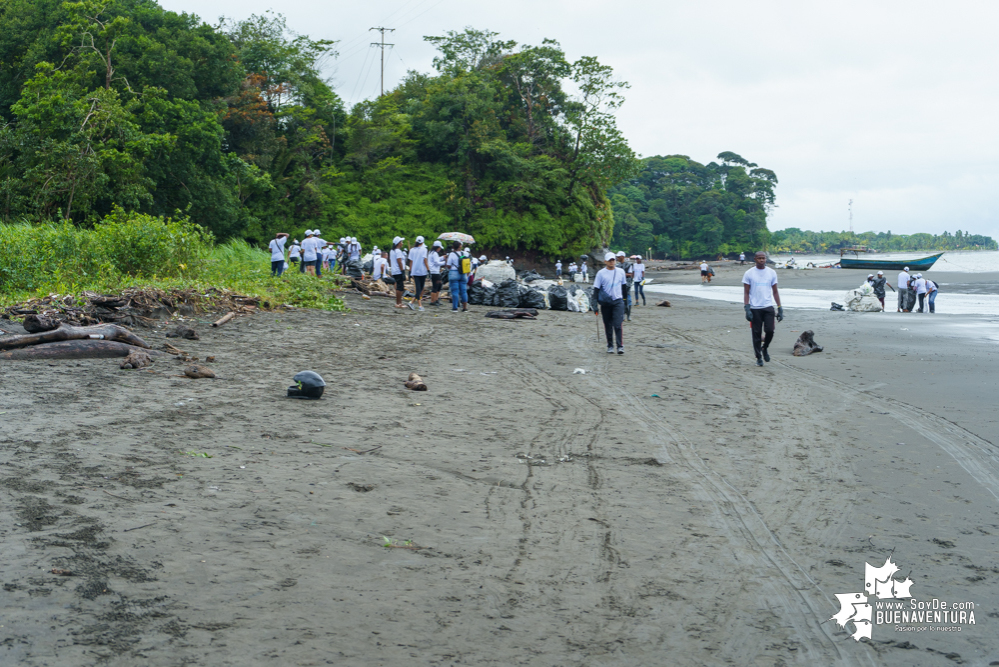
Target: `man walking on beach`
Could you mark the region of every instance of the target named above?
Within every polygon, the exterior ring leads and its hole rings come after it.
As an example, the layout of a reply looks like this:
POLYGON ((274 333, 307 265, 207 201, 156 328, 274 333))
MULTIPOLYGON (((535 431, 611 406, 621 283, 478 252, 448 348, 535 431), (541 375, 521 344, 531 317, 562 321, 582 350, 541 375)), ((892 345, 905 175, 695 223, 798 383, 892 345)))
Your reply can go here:
POLYGON ((272 277, 280 277, 284 271, 285 257, 285 244, 290 235, 286 233, 277 233, 275 237, 269 244, 269 248, 271 251, 271 265, 272 277))
POLYGON ((740 265, 744 265, 745 261, 745 253, 743 252, 741 252, 739 257, 740 261, 740 265))
POLYGON ((641 296, 643 306, 647 305, 644 293, 644 287, 643 283, 645 271, 645 267, 641 256, 638 256, 635 263, 632 268, 633 272, 634 297, 635 305, 639 305, 637 303, 639 296, 641 296))
POLYGON ((764 366, 764 361, 769 362, 768 348, 773 338, 775 330, 775 321, 782 321, 783 315, 777 284, 778 280, 776 271, 766 266, 766 252, 758 251, 754 256, 755 267, 747 270, 743 277, 744 291, 744 306, 746 319, 750 322, 753 345, 757 366, 764 366), (776 315, 774 311, 775 303, 777 308, 776 315))
POLYGON ((583 282, 586 283, 588 282, 588 268, 586 260, 584 259, 581 264, 580 269, 583 278, 583 282))
POLYGON ((903 271, 898 274, 897 281, 897 285, 898 303, 897 312, 907 312, 907 300, 905 294, 908 287, 910 277, 908 273, 909 267, 904 267, 903 271))
POLYGON ((562 263, 560 259, 556 261, 555 268, 556 277, 557 279, 561 278, 562 272, 562 263))
POLYGON ((626 282, 626 273, 621 269, 616 267, 615 255, 608 252, 605 256, 605 268, 597 272, 593 285, 596 302, 593 306, 595 315, 602 316, 604 325, 607 344, 607 351, 610 355, 615 352, 614 343, 616 338, 618 355, 624 354, 623 339, 623 322, 625 310, 625 302, 623 296, 623 287, 626 282))

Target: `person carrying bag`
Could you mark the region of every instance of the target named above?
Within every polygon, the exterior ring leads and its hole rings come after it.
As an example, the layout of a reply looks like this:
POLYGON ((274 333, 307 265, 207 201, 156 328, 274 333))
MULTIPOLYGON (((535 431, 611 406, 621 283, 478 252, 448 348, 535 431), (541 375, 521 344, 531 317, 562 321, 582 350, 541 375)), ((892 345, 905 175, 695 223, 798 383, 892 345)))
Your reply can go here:
POLYGON ((595 314, 603 318, 608 353, 612 355, 615 351, 614 343, 616 338, 616 352, 620 355, 624 355, 623 336, 623 325, 625 308, 622 291, 622 286, 626 284, 627 278, 625 272, 621 269, 616 267, 616 259, 614 253, 606 253, 605 258, 606 267, 596 274, 593 285, 596 296, 595 314))

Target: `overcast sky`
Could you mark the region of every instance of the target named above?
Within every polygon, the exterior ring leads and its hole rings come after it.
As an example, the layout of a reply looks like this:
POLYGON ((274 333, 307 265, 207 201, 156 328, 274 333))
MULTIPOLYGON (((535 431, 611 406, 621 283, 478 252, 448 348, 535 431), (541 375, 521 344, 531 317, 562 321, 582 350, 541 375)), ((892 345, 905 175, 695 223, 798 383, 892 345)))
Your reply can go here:
POLYGON ((847 202, 852 198, 854 231, 931 232, 962 230, 999 236, 999 41, 993 36, 999 20, 999 1, 843 1, 835 3, 787 2, 636 2, 629 0, 508 0, 490 4, 461 0, 371 0, 351 3, 302 0, 159 0, 166 9, 194 13, 213 25, 219 16, 241 19, 271 8, 285 15, 292 30, 318 38, 339 40, 340 57, 329 69, 338 93, 349 104, 378 95, 378 50, 367 46, 378 38, 370 27, 397 28, 386 40, 396 46, 386 53, 386 89, 393 87, 409 68, 429 72, 434 51, 421 37, 467 26, 492 30, 523 44, 538 44, 545 36, 559 40, 570 58, 593 54, 632 85, 618 121, 635 151, 643 155, 683 154, 705 163, 727 149, 778 173, 777 208, 768 226, 838 231, 848 228, 847 202))

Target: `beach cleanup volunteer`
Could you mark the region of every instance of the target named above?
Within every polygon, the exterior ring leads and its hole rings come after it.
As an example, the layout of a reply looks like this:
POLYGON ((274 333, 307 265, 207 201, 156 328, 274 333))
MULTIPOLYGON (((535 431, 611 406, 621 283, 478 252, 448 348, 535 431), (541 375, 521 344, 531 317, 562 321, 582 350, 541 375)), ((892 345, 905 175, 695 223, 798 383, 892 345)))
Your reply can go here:
POLYGON ((647 305, 646 304, 643 281, 644 281, 645 269, 641 256, 638 256, 632 270, 633 270, 634 297, 635 305, 638 305, 638 298, 641 296, 643 306, 647 305))
POLYGON ((760 250, 754 257, 755 267, 746 271, 742 281, 744 285, 744 306, 746 319, 751 323, 752 340, 757 366, 763 366, 765 361, 770 362, 768 347, 773 338, 775 330, 775 321, 782 321, 783 315, 777 284, 778 280, 776 271, 766 266, 766 253, 760 250), (777 308, 776 315, 774 311, 775 303, 777 308))
POLYGON ((882 307, 882 311, 884 311, 886 294, 885 287, 893 289, 891 285, 887 283, 883 271, 878 271, 877 277, 870 281, 874 291, 875 295, 879 300, 882 307))
POLYGON ((897 279, 898 305, 897 312, 907 311, 907 298, 904 292, 908 289, 910 277, 908 272, 910 267, 904 267, 903 271, 898 274, 897 279))
POLYGON ((428 263, 429 271, 432 283, 430 306, 440 306, 439 300, 442 283, 441 270, 444 265, 443 250, 443 246, 440 240, 433 242, 433 247, 428 256, 428 263))
POLYGON ((415 297, 419 312, 424 310, 422 303, 422 297, 427 277, 430 272, 427 249, 425 245, 423 236, 417 236, 416 241, 416 245, 410 249, 408 257, 409 261, 409 271, 414 283, 416 295, 415 297))
POLYGON ((631 309, 632 304, 631 297, 631 290, 634 278, 633 265, 622 250, 616 254, 617 267, 625 273, 626 278, 626 282, 622 289, 622 296, 624 300, 625 317, 626 321, 630 321, 631 309))
POLYGON ((405 238, 396 236, 393 240, 393 245, 389 257, 390 271, 395 283, 396 301, 395 308, 403 308, 402 299, 405 287, 405 271, 406 251, 401 247, 405 238))
POLYGON ((457 312, 459 301, 461 304, 462 312, 466 312, 468 299, 467 292, 467 281, 465 276, 470 272, 470 259, 463 257, 461 253, 462 245, 459 241, 453 241, 452 246, 452 251, 448 254, 446 262, 449 278, 449 283, 452 305, 452 312, 457 312))
POLYGON ((271 252, 271 267, 272 277, 277 277, 281 276, 284 270, 285 258, 285 244, 290 235, 286 233, 277 233, 275 237, 269 244, 269 248, 271 252))
POLYGON ((314 230, 306 230, 304 239, 301 244, 302 256, 302 265, 307 273, 311 275, 315 275, 315 262, 317 255, 317 247, 314 236, 314 230))
POLYGON ((387 254, 385 251, 379 251, 373 259, 372 274, 372 280, 380 280, 387 277, 389 274, 387 254))
POLYGON ((624 354, 623 337, 623 326, 625 307, 622 289, 627 280, 624 270, 616 267, 616 259, 614 253, 606 253, 605 258, 605 268, 597 272, 593 285, 597 303, 594 306, 595 315, 602 316, 604 325, 607 344, 607 352, 611 354, 615 352, 614 343, 616 337, 617 349, 617 354, 624 354))

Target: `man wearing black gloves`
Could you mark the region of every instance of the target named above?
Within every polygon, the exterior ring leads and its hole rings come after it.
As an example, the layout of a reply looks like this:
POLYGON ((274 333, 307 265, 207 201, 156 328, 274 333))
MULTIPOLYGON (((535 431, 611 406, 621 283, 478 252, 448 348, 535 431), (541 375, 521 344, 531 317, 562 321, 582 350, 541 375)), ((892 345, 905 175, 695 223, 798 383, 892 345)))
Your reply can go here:
POLYGON ((744 291, 744 306, 746 319, 751 323, 752 338, 757 366, 763 366, 765 361, 770 362, 768 347, 773 338, 775 330, 775 321, 782 321, 783 314, 777 285, 778 281, 776 271, 766 266, 766 253, 760 250, 754 257, 755 267, 748 270, 743 277, 744 291))

